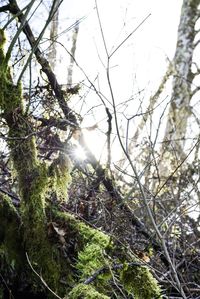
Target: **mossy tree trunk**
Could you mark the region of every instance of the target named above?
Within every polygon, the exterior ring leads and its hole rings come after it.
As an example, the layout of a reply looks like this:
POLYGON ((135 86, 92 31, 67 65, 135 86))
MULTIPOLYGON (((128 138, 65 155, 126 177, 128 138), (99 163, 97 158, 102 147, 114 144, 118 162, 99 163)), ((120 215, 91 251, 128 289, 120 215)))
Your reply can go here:
MULTIPOLYGON (((23 106, 22 89, 20 84, 14 85, 8 65, 8 59, 3 50, 5 39, 4 32, 0 29, 0 106, 1 114, 7 124, 9 132, 8 144, 18 184, 18 192, 20 196, 20 203, 19 208, 15 208, 11 200, 5 195, 0 194, 0 269, 4 282, 0 287, 3 291, 6 285, 14 293, 20 289, 24 291, 28 289, 32 292, 37 294, 41 292, 48 298, 62 297, 69 298, 108 298, 115 295, 112 285, 112 277, 116 276, 122 286, 122 293, 132 293, 135 298, 160 298, 160 288, 146 266, 136 264, 129 268, 128 263, 136 260, 133 256, 125 254, 122 249, 116 248, 108 236, 87 226, 69 214, 59 211, 59 207, 50 203, 52 193, 56 194, 57 200, 66 194, 66 187, 70 178, 68 162, 66 155, 61 153, 58 163, 53 162, 49 167, 39 159, 30 121, 23 106), (85 281, 102 267, 107 267, 107 271, 100 273, 89 285, 85 281), (118 263, 125 264, 119 269, 112 268, 112 260, 114 255, 118 263), (120 249, 121 253, 117 254, 120 249)), ((6 295, 1 292, 1 297, 6 295)))

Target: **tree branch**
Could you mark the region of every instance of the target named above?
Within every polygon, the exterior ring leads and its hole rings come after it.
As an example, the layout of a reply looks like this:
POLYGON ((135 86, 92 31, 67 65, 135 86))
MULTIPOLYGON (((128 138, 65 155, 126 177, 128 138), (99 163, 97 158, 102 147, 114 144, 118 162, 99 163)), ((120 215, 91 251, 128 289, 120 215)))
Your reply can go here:
POLYGON ((10 4, 6 5, 5 5, 1 7, 0 8, 0 12, 5 12, 10 11, 10 4))
MULTIPOLYGON (((26 36, 39 64, 41 65, 42 69, 42 70, 46 75, 48 79, 52 89, 54 92, 60 106, 67 120, 69 120, 72 127, 76 127, 78 126, 78 122, 77 118, 75 114, 68 106, 64 97, 63 92, 61 88, 53 71, 52 70, 48 61, 43 55, 37 44, 36 40, 30 27, 28 22, 26 21, 24 24, 23 31, 26 36)), ((9 6, 9 10, 13 15, 17 15, 18 19, 20 23, 24 22, 24 16, 19 7, 16 1, 17 0, 9 0, 10 4, 9 6)))
POLYGON ((11 198, 12 198, 14 206, 15 205, 19 205, 20 201, 20 199, 16 196, 9 192, 1 188, 0 187, 0 192, 10 197, 11 198))

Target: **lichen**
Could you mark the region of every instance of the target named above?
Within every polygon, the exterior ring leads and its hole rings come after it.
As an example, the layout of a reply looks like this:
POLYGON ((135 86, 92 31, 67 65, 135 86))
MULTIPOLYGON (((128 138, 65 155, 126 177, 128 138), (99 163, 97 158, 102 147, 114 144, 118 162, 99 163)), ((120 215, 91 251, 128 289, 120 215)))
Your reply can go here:
POLYGON ((64 299, 66 298, 71 299, 109 299, 109 297, 105 295, 101 294, 95 290, 95 288, 90 285, 79 284, 75 286, 69 294, 68 296, 64 297, 64 299))

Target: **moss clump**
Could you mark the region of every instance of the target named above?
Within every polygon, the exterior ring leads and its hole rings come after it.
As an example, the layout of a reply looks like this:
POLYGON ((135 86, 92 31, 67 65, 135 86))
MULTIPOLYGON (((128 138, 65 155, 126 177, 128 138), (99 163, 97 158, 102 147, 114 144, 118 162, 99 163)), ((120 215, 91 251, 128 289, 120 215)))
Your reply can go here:
POLYGON ((2 109, 8 117, 8 114, 17 112, 18 109, 22 111, 23 111, 22 98, 22 87, 20 83, 16 86, 13 84, 10 72, 10 69, 6 60, 4 52, 4 45, 6 41, 5 35, 3 30, 1 28, 0 31, 0 109, 2 109))
MULTIPOLYGON (((82 250, 80 249, 78 253, 78 260, 76 266, 80 274, 80 280, 83 281, 92 275, 96 271, 100 269, 105 266, 108 266, 109 262, 108 256, 106 254, 106 250, 110 244, 110 238, 106 235, 99 231, 93 229, 79 222, 78 228, 79 227, 81 241, 83 245, 82 250)), ((108 278, 110 277, 110 273, 109 273, 99 275, 96 280, 95 278, 94 284, 98 291, 102 292, 107 294, 110 289, 110 284, 108 278)))
POLYGON ((109 299, 109 297, 105 295, 101 294, 95 290, 95 288, 90 285, 78 284, 79 285, 75 286, 69 294, 68 296, 64 297, 64 299, 66 298, 71 299, 109 299))
POLYGON ((135 267, 129 267, 125 265, 124 269, 120 272, 120 280, 124 286, 128 293, 133 294, 135 299, 151 299, 162 298, 161 291, 159 286, 157 282, 152 275, 149 270, 146 266, 135 267))
POLYGON ((66 154, 62 153, 61 152, 59 156, 56 160, 55 158, 54 162, 50 165, 49 170, 49 176, 50 178, 49 187, 56 197, 56 200, 60 202, 65 201, 68 199, 68 188, 71 182, 71 174, 70 176, 71 168, 71 162, 66 154))
MULTIPOLYGON (((53 222, 62 224, 62 229, 66 230, 67 233, 65 238, 67 243, 74 243, 70 248, 70 253, 71 255, 73 250, 73 255, 76 260, 76 263, 74 262, 75 271, 76 275, 75 280, 83 281, 89 277, 97 270, 104 266, 108 265, 108 261, 105 252, 110 245, 111 244, 110 239, 107 235, 86 225, 71 215, 67 213, 60 212, 54 209, 50 211, 53 212, 53 222)), ((95 280, 95 285, 98 291, 107 293, 109 286, 108 277, 108 273, 97 276, 95 280)))
POLYGON ((97 270, 101 268, 102 268, 103 265, 105 265, 105 260, 103 252, 103 248, 97 243, 92 243, 87 245, 86 245, 83 250, 79 252, 78 257, 78 262, 76 266, 78 270, 79 270, 81 274, 80 277, 81 279, 85 279, 89 277, 97 270))
MULTIPOLYGON (((114 246, 107 235, 88 226, 76 219, 70 214, 59 212, 55 210, 53 219, 57 223, 60 221, 67 224, 66 230, 70 232, 70 241, 76 242, 74 256, 77 257, 77 261, 74 266, 78 271, 78 277, 74 279, 82 282, 93 275, 95 272, 103 267, 112 267, 112 262, 113 256, 118 256, 117 261, 119 263, 123 263, 127 258, 131 261, 136 258, 131 256, 127 257, 125 252, 118 250, 118 248, 114 246)), ((112 273, 107 272, 97 276, 93 282, 93 288, 103 296, 108 296, 113 293, 112 286, 112 277, 114 274, 124 287, 128 294, 133 294, 135 299, 149 299, 162 298, 160 288, 153 276, 147 267, 143 266, 137 266, 129 267, 126 263, 124 268, 119 270, 113 270, 112 273)), ((75 292, 74 288, 70 294, 79 294, 75 292)), ((82 298, 91 298, 89 297, 79 297, 82 298)), ((77 297, 69 297, 73 299, 77 297)))

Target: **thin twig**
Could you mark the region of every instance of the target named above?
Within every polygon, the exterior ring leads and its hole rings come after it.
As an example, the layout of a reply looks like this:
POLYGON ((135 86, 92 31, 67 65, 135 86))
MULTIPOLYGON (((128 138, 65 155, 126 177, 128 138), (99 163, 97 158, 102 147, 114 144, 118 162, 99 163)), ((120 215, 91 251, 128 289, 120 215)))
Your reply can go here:
POLYGON ((55 293, 47 284, 40 274, 38 274, 38 273, 33 267, 31 263, 27 252, 25 253, 27 261, 31 269, 41 281, 46 288, 57 298, 62 299, 62 298, 55 293))

